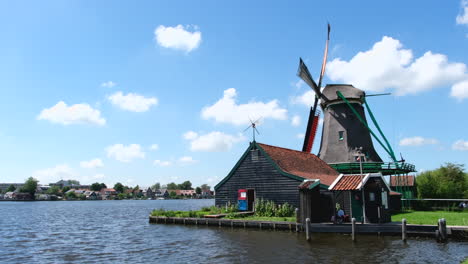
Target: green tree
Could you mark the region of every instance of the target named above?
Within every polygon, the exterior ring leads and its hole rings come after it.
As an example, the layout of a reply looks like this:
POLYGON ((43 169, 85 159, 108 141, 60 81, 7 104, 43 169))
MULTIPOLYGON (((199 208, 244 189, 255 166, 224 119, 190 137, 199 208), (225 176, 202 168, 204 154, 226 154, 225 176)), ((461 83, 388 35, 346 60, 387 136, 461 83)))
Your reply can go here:
POLYGON ((69 192, 65 194, 66 198, 72 200, 77 198, 76 194, 74 194, 76 193, 72 191, 70 192, 69 192))
POLYGON ((6 190, 6 192, 12 192, 16 190, 16 187, 14 185, 10 185, 6 190))
POLYGON ((178 185, 179 189, 184 190, 190 190, 194 189, 192 187, 192 183, 189 181, 184 181, 184 182, 178 185))
POLYGON ((114 185, 114 189, 119 193, 123 193, 124 191, 124 186, 119 182, 114 185))
POLYGON ((20 192, 25 192, 30 194, 33 198, 34 200, 34 196, 37 188, 38 181, 32 177, 29 177, 25 182, 24 186, 21 188, 20 192))
POLYGON ((53 186, 49 188, 46 192, 47 194, 54 195, 58 195, 60 192, 60 187, 56 186, 53 186))
POLYGON ((107 188, 107 187, 105 183, 101 183, 100 185, 101 189, 103 189, 107 188))
POLYGON ((117 195, 117 199, 120 200, 122 200, 126 198, 128 196, 124 193, 120 193, 117 195))
POLYGON ((464 166, 460 164, 447 163, 436 170, 427 171, 420 174, 416 177, 417 190, 419 198, 440 198, 451 199, 468 198, 468 177, 464 170, 464 166))
POLYGON ((170 197, 173 198, 177 198, 177 193, 175 191, 171 191, 170 193, 170 197))
POLYGON ((210 190, 211 186, 210 186, 206 184, 202 184, 201 187, 202 190, 210 190))
POLYGON ((71 179, 73 180, 68 180, 68 183, 72 185, 80 185, 80 182, 77 180, 75 180, 71 179))
POLYGON ((68 186, 64 186, 66 187, 63 187, 61 191, 62 193, 66 193, 67 191, 71 189, 72 188, 68 186))
POLYGON ((176 183, 172 182, 168 184, 167 185, 167 189, 171 190, 175 190, 178 189, 178 185, 176 183))
POLYGON ((151 187, 154 191, 155 190, 161 189, 161 184, 158 182, 151 187))
POLYGON ((196 194, 201 194, 202 190, 200 187, 196 187, 195 192, 196 190, 196 194))
POLYGON ((92 184, 91 183, 90 190, 95 191, 100 191, 102 188, 101 184, 97 182, 96 182, 92 184))

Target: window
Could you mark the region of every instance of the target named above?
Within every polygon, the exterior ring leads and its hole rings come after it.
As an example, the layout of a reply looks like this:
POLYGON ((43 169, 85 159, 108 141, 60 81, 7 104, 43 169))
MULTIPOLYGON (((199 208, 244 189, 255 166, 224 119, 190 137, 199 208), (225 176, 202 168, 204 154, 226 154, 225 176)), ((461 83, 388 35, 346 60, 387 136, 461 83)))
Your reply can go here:
POLYGON ((340 131, 338 132, 339 134, 339 139, 340 141, 344 140, 344 131, 340 131))
POLYGON ((374 192, 370 192, 369 195, 369 200, 373 202, 374 200, 375 202, 375 193, 374 192))

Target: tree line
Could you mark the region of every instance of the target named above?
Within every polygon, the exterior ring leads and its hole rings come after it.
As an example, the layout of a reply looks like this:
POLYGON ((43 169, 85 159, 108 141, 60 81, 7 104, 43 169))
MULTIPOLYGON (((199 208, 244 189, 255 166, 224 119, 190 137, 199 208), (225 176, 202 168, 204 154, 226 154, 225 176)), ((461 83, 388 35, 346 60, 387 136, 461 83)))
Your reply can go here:
POLYGON ((423 172, 417 175, 416 180, 417 192, 418 198, 428 198, 451 199, 468 199, 468 174, 464 170, 464 165, 451 163, 446 163, 437 169, 423 172))

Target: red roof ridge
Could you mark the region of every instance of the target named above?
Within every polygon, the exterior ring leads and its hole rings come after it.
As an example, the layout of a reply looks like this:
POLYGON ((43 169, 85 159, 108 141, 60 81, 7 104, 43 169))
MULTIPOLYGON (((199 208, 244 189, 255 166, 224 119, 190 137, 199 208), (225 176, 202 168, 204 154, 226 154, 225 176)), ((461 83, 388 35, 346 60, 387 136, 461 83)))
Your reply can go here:
POLYGON ((281 170, 304 179, 320 179, 322 184, 329 185, 339 176, 339 173, 314 154, 291 149, 255 142, 262 150, 266 152, 281 170))

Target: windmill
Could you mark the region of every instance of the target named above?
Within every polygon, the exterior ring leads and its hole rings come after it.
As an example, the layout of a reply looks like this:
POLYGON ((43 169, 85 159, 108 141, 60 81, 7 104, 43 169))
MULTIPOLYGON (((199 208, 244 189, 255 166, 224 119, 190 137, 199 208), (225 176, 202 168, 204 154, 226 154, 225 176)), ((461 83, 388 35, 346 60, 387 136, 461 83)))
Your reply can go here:
POLYGON ((255 140, 255 134, 256 132, 259 136, 260 134, 258 130, 257 130, 256 126, 260 123, 261 117, 256 120, 257 121, 251 121, 253 120, 249 118, 250 123, 251 123, 243 132, 247 131, 248 129, 252 128, 253 140, 254 142, 255 140))
POLYGON ((310 87, 312 88, 315 93, 315 100, 313 105, 310 109, 306 132, 303 145, 302 151, 310 153, 312 148, 315 137, 320 115, 320 112, 317 108, 319 97, 324 101, 328 100, 321 92, 321 85, 325 70, 327 59, 329 40, 330 32, 331 28, 329 23, 327 37, 321 71, 318 86, 314 81, 307 67, 300 57, 300 63, 297 75, 310 87))
POLYGON ((320 148, 318 156, 341 173, 360 173, 360 163, 364 163, 364 173, 381 172, 385 175, 405 173, 415 171, 414 165, 408 164, 403 160, 397 160, 391 146, 383 133, 366 101, 366 97, 377 95, 366 95, 365 92, 348 84, 327 84, 322 90, 321 86, 326 66, 330 32, 330 26, 328 23, 328 31, 324 55, 318 85, 313 79, 305 63, 300 59, 297 75, 315 91, 315 100, 310 112, 302 151, 309 153, 312 148, 318 124, 319 116, 318 105, 322 108, 324 120, 320 148), (374 147, 372 137, 376 140, 389 156, 392 162, 384 163, 374 147), (377 134, 370 128, 365 115, 364 105, 377 131, 377 134))

